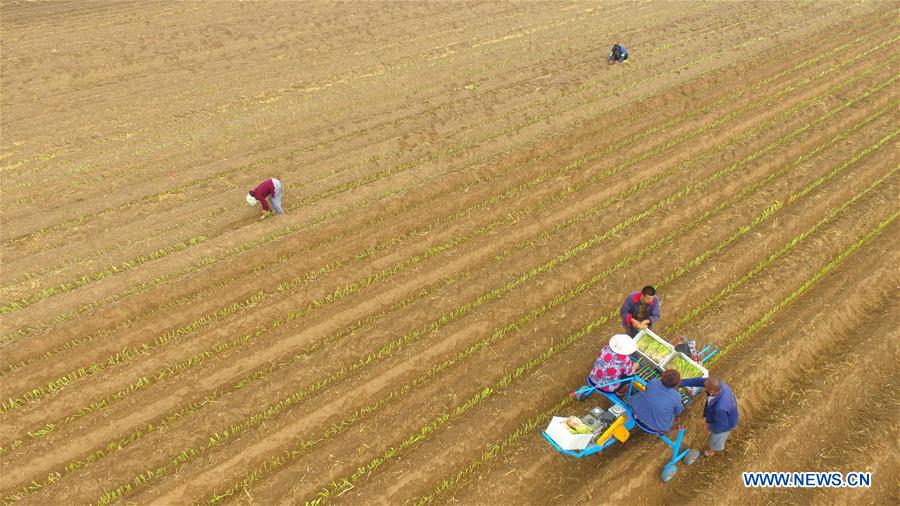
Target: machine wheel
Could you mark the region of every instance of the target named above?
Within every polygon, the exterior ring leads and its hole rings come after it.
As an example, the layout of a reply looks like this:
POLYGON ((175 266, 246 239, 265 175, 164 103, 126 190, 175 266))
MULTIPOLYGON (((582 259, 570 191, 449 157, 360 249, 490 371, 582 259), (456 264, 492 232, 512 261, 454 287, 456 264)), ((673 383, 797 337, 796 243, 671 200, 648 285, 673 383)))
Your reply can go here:
POLYGON ((686 455, 685 454, 684 461, 686 465, 691 465, 697 461, 700 455, 699 451, 695 449, 690 449, 686 455))
POLYGON ((674 477, 677 471, 677 466, 674 464, 667 464, 663 469, 661 473, 661 478, 663 482, 667 482, 671 481, 674 477))

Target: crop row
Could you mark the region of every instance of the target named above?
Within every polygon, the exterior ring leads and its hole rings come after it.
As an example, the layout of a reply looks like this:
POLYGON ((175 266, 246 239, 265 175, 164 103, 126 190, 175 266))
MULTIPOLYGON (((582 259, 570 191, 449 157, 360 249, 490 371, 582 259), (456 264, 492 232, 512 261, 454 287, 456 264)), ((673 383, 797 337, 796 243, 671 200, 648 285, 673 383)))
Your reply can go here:
MULTIPOLYGON (((145 197, 138 201, 126 203, 114 208, 109 208, 89 216, 84 216, 46 227, 28 234, 29 237, 37 237, 50 231, 64 229, 73 224, 123 210, 140 202, 157 199, 160 195, 180 193, 195 186, 199 183, 208 182, 223 178, 230 174, 242 173, 254 167, 269 167, 279 160, 287 159, 307 148, 301 148, 255 162, 247 166, 233 169, 213 175, 203 179, 190 182, 157 194, 145 197)), ((524 122, 504 129, 500 132, 478 142, 483 142, 518 131, 526 127, 583 107, 588 104, 624 91, 621 87, 603 94, 591 97, 586 102, 578 103, 557 111, 552 111, 547 115, 541 115, 529 116, 524 122)), ((708 60, 713 60, 721 54, 750 45, 758 41, 755 37, 731 47, 722 47, 715 51, 706 52, 701 56, 669 71, 660 72, 654 75, 631 84, 628 88, 637 88, 654 80, 667 75, 681 72, 708 60)), ((796 28, 792 26, 774 32, 768 35, 773 38, 780 34, 796 28)), ((589 85, 591 89, 604 85, 599 80, 595 84, 589 85)), ((22 238, 12 238, 2 242, 16 241, 22 238)), ((827 16, 830 12, 826 12, 819 17, 827 16)))
MULTIPOLYGON (((9 276, 4 279, 4 283, 7 287, 35 280, 42 276, 89 262, 93 258, 105 258, 116 252, 123 251, 151 241, 171 232, 173 228, 159 230, 139 238, 123 242, 110 244, 82 256, 58 259, 62 262, 53 266, 43 267, 31 272, 16 273, 17 277, 9 276)), ((190 218, 195 222, 204 223, 227 210, 223 207, 217 207, 197 217, 190 218)))
MULTIPOLYGON (((752 88, 753 90, 790 71, 786 70, 755 84, 752 88)), ((705 112, 705 110, 718 105, 728 100, 732 97, 742 93, 738 91, 736 94, 719 100, 696 112, 705 112)), ((647 131, 640 135, 636 136, 630 141, 634 142, 661 129, 658 127, 647 131)), ((818 60, 826 55, 820 55, 816 57, 805 61, 792 68, 796 70, 805 66, 814 60, 818 60)), ((596 158, 609 151, 607 148, 598 153, 580 161, 581 162, 586 162, 596 158)), ((669 125, 676 124, 684 118, 678 116, 662 127, 666 127, 669 125)), ((854 44, 860 42, 861 37, 851 43, 845 44, 834 49, 832 52, 838 51, 850 44, 854 44)), ((560 173, 564 173, 583 164, 577 163, 567 167, 560 173)), ((521 186, 516 190, 521 190, 541 181, 532 180, 532 184, 521 186)), ((518 192, 516 191, 509 191, 501 197, 508 197, 518 192)), ((472 207, 472 210, 484 209, 485 205, 477 205, 472 207)), ((468 215, 465 211, 451 217, 454 218, 468 215)), ((487 202, 492 204, 497 198, 493 198, 487 202)), ((281 258, 276 261, 286 261, 288 258, 281 258)), ((431 225, 434 226, 443 220, 439 220, 431 225)), ((361 228, 365 228, 372 224, 366 224, 361 228)), ((684 117, 695 115, 692 113, 684 117)), ((179 272, 178 275, 186 273, 179 272)), ((396 243, 396 240, 390 241, 396 243)), ((464 185, 459 188, 466 187, 464 185)), ((340 236, 335 237, 340 239, 340 236)), ((63 347, 68 349, 68 346, 63 347)))
MULTIPOLYGON (((683 44, 687 41, 701 36, 708 32, 699 32, 700 29, 707 26, 711 26, 718 23, 717 20, 708 23, 702 27, 684 28, 680 33, 686 32, 690 34, 683 37, 678 37, 679 44, 683 44)), ((275 99, 280 99, 288 95, 282 90, 254 98, 260 98, 262 102, 268 103, 275 99)), ((766 13, 761 13, 756 16, 742 21, 736 24, 748 23, 753 19, 764 17, 766 13)), ((615 17, 616 15, 614 12, 603 9, 603 14, 615 17)), ((106 171, 103 176, 108 178, 110 174, 116 174, 112 171, 106 171)), ((650 50, 654 51, 667 48, 662 46, 658 46, 650 50)), ((185 131, 183 137, 190 135, 191 131, 185 131)), ((479 76, 473 76, 472 79, 476 81, 479 80, 479 76)), ((589 62, 595 59, 592 53, 589 62)), ((22 184, 36 184, 32 182, 22 184)), ((277 125, 277 120, 272 123, 277 125)), ((504 85, 509 83, 505 80, 504 85)), ((673 37, 678 36, 673 34, 673 37)), ((399 65, 398 68, 404 65, 399 65)), ((323 87, 329 87, 327 85, 323 87)), ((85 170, 83 168, 79 170, 85 170)))
POLYGON ((742 342, 745 338, 751 335, 764 326, 771 320, 773 316, 808 290, 813 285, 837 266, 847 257, 852 254, 863 245, 878 235, 888 226, 893 223, 900 214, 900 211, 895 211, 892 215, 878 224, 822 268, 789 295, 767 311, 761 318, 751 324, 743 331, 734 338, 711 360, 710 365, 714 364, 717 360, 726 355, 742 342))
MULTIPOLYGON (((247 166, 235 168, 198 180, 181 185, 164 193, 179 193, 190 188, 198 183, 209 182, 230 175, 245 173, 254 167, 268 167, 274 164, 278 160, 292 158, 294 155, 312 150, 318 149, 322 143, 293 150, 285 154, 279 155, 255 162, 247 166)), ((352 132, 343 135, 330 138, 325 144, 336 144, 340 141, 346 140, 350 136, 354 134, 352 132)), ((458 102, 454 100, 448 101, 446 105, 451 106, 458 102)), ((144 199, 156 200, 157 195, 153 195, 144 199)), ((40 235, 46 231, 40 230, 33 233, 40 235)), ((410 119, 417 116, 421 113, 416 113, 409 116, 410 119)), ((379 127, 372 127, 371 130, 377 130, 379 127)), ((109 210, 101 211, 103 214, 109 210)), ((365 133, 368 129, 361 132, 365 133)), ((389 122, 393 123, 394 119, 389 122)))
MULTIPOLYGON (((888 174, 872 183, 867 189, 839 207, 831 209, 828 214, 812 227, 772 254, 768 258, 742 277, 734 281, 692 311, 684 315, 669 326, 665 332, 672 333, 699 314, 704 312, 711 306, 721 300, 735 289, 741 286, 807 237, 812 234, 821 226, 831 221, 859 198, 864 196, 872 189, 896 173, 897 168, 893 168, 888 174)), ((807 187, 801 192, 791 195, 786 203, 790 204, 818 186, 824 183, 855 162, 872 151, 881 147, 884 143, 893 139, 899 133, 896 131, 883 138, 876 144, 859 153, 807 187)), ((775 210, 779 210, 785 203, 778 202, 775 210)), ((891 108, 895 108, 897 104, 892 104, 891 108)))
MULTIPOLYGON (((416 505, 429 504, 446 491, 472 476, 479 467, 497 457, 501 452, 515 444, 524 436, 533 436, 534 429, 572 402, 567 395, 551 408, 532 417, 501 441, 487 445, 479 457, 451 477, 443 479, 431 494, 417 499, 416 505)), ((759 320, 753 323, 728 345, 717 354, 712 363, 732 349, 745 337, 761 327, 778 311, 800 295, 814 283, 830 271, 854 251, 877 235, 898 216, 895 212, 888 220, 881 222, 806 281, 789 296, 771 309, 759 320)), ((321 492, 315 499, 319 502, 343 490, 355 482, 344 478, 334 482, 338 487, 333 486, 321 492)), ((778 253, 779 257, 792 249, 827 220, 823 220, 790 241, 778 253)), ((883 178, 850 200, 854 202, 881 183, 883 178)), ((773 262, 769 257, 750 272, 757 273, 773 262)), ((832 221, 838 214, 846 209, 849 203, 840 206, 840 211, 828 213, 827 221, 832 221)), ((692 318, 701 313, 696 306, 689 314, 692 318)), ((750 273, 741 279, 752 277, 750 273)))
MULTIPOLYGON (((563 171, 558 173, 563 173, 571 170, 577 167, 592 158, 593 156, 587 159, 583 159, 563 169, 563 171)), ((539 177, 531 181, 530 184, 520 185, 519 190, 526 188, 547 178, 544 176, 539 176, 539 177)), ((453 216, 463 216, 469 213, 465 210, 453 216)), ((63 349, 67 349, 71 348, 71 343, 67 343, 60 348, 63 349)), ((477 209, 484 206, 475 205, 472 209, 477 209)), ((487 202, 492 202, 496 200, 496 197, 491 197, 493 198, 487 202)), ((500 196, 507 196, 513 192, 508 191, 506 194, 500 196)), ((398 242, 396 238, 387 243, 395 242, 394 243, 398 242)), ((357 257, 362 257, 363 255, 358 254, 357 257)), ((82 337, 81 342, 85 341, 82 337)), ((805 82, 809 82, 808 78, 805 82)), ((823 75, 821 72, 819 76, 823 75)), ((640 158, 634 161, 640 160, 640 158)))
POLYGON ((7 302, 0 306, 0 315, 19 310, 56 295, 66 293, 91 283, 105 279, 113 275, 129 271, 148 263, 185 250, 191 246, 205 242, 209 238, 201 235, 179 243, 137 257, 131 260, 123 262, 117 265, 111 265, 89 275, 84 276, 56 286, 47 288, 35 293, 30 296, 7 302))
MULTIPOLYGON (((259 292, 247 300, 221 309, 212 315, 196 320, 191 325, 174 330, 150 343, 146 343, 141 347, 124 350, 111 356, 106 360, 106 364, 112 365, 132 360, 171 340, 184 336, 209 323, 259 303, 264 296, 263 292, 259 292)), ((79 380, 103 371, 107 367, 102 363, 95 363, 89 366, 77 369, 72 373, 52 382, 45 388, 33 389, 22 396, 3 405, 3 412, 23 404, 48 395, 79 380)), ((289 313, 284 319, 272 321, 272 328, 278 327, 281 323, 301 317, 329 302, 343 297, 378 280, 395 272, 404 264, 398 264, 392 269, 387 269, 378 274, 369 277, 361 283, 352 284, 336 291, 321 301, 312 301, 304 311, 289 313)), ((615 200, 622 200, 642 186, 633 185, 630 192, 620 196, 615 200)), ((448 248, 429 248, 428 253, 435 254, 449 249, 448 248)), ((794 110, 799 109, 804 103, 795 104, 794 110)), ((792 139, 795 135, 784 138, 788 140, 792 139)), ((280 286, 275 290, 280 290, 284 287, 280 286)))
MULTIPOLYGON (((267 103, 272 97, 284 95, 284 88, 264 94, 251 97, 243 96, 226 104, 209 105, 199 112, 210 116, 241 104, 245 106, 262 103, 267 103)), ((411 38, 404 41, 392 40, 385 44, 363 48, 359 54, 372 53, 378 54, 390 47, 405 47, 411 43, 416 47, 423 47, 414 42, 422 38, 432 37, 447 32, 467 30, 471 31, 474 26, 468 22, 463 28, 455 28, 436 33, 432 32, 418 32, 411 38)), ((111 136, 103 137, 93 137, 88 140, 93 144, 107 146, 114 142, 132 139, 140 133, 153 130, 151 126, 144 126, 141 130, 125 132, 111 136)), ((57 150, 51 153, 34 155, 33 160, 46 160, 55 158, 67 153, 57 150)), ((203 89, 192 86, 186 89, 181 95, 170 97, 172 101, 178 101, 184 98, 184 93, 196 94, 203 89)), ((193 117, 199 111, 192 111, 192 115, 179 115, 174 118, 176 124, 189 119, 198 119, 193 117)), ((488 21, 493 24, 516 15, 499 18, 491 16, 488 21)), ((435 48, 428 48, 428 51, 412 54, 413 58, 422 57, 435 48)), ((302 89, 299 85, 287 86, 291 92, 296 92, 302 89)), ((308 90, 309 86, 303 86, 303 92, 308 95, 315 92, 308 90)), ((9 170, 16 167, 8 165, 3 165, 0 170, 9 170)), ((319 87, 328 88, 327 83, 322 83, 319 87)), ((318 64, 319 68, 324 67, 327 63, 318 64)), ((339 80, 346 80, 346 76, 340 76, 339 80)), ((314 71, 317 67, 315 66, 308 70, 314 71)), ((220 85, 218 81, 214 81, 216 86, 220 85)), ((615 15, 616 8, 610 14, 615 15)), ((279 62, 280 66, 285 63, 279 62)), ((27 162, 32 160, 23 160, 27 162)))
MULTIPOLYGON (((374 405, 361 409, 349 419, 342 422, 329 430, 332 432, 343 429, 350 423, 357 419, 363 414, 370 412, 391 398, 397 397, 407 390, 425 381, 429 375, 435 374, 475 352, 489 344, 489 341, 477 344, 454 359, 435 367, 424 377, 420 378, 412 384, 392 393, 388 398, 378 402, 374 405)), ((292 404, 293 398, 286 399, 285 405, 276 404, 257 414, 255 418, 251 417, 248 421, 248 425, 253 426, 258 425, 261 421, 270 419, 278 412, 288 408, 292 404)), ((535 312, 530 315, 526 316, 524 321, 513 324, 501 329, 493 336, 493 340, 497 339, 505 333, 518 328, 529 320, 533 320, 535 316, 535 312)), ((227 434, 231 437, 246 431, 247 426, 233 426, 219 434, 227 434)), ((317 441, 307 441, 300 445, 301 448, 308 448, 316 444, 317 441)), ((620 266, 630 264, 635 259, 629 258, 622 262, 620 266)), ((292 452, 296 456, 299 449, 295 448, 292 452)), ((704 215, 698 223, 707 217, 704 215)), ((544 311, 540 310, 536 314, 540 314, 544 311)), ((217 438, 217 445, 221 440, 217 438)), ((255 470, 257 475, 259 470, 255 470)), ((741 233, 746 232, 744 229, 741 233)), ((244 481, 243 485, 247 485, 244 481)))

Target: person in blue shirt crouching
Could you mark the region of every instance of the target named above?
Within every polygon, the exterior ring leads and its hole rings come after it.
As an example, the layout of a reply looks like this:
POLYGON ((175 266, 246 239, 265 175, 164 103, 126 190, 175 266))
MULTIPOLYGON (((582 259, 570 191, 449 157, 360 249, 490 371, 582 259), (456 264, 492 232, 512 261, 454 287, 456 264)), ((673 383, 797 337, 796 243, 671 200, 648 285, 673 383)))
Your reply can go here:
POLYGON ((627 61, 629 55, 626 48, 620 44, 616 43, 613 46, 610 54, 608 58, 609 63, 611 64, 621 63, 627 61))
POLYGON ((662 436, 671 431, 676 417, 682 412, 683 408, 680 395, 677 389, 681 381, 679 372, 674 369, 665 369, 660 379, 655 379, 649 382, 645 391, 631 397, 629 401, 635 421, 644 427, 662 436))
POLYGON ((707 457, 712 456, 715 452, 724 450, 725 443, 731 431, 737 426, 739 418, 736 399, 731 389, 726 383, 715 377, 704 378, 703 377, 683 379, 680 385, 686 387, 703 387, 708 395, 704 408, 704 414, 707 429, 710 435, 708 440, 709 448, 702 453, 707 457))

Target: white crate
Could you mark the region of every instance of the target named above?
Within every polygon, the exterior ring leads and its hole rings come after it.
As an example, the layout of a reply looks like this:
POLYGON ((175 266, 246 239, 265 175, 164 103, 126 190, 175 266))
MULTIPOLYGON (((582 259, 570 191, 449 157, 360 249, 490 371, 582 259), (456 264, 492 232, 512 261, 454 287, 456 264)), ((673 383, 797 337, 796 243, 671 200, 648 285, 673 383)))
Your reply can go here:
POLYGON ((563 450, 578 451, 582 450, 589 445, 594 435, 592 433, 584 434, 572 434, 566 424, 566 418, 554 416, 544 432, 563 450))
POLYGON ((640 340, 642 336, 647 335, 663 345, 669 350, 669 353, 662 359, 658 362, 647 356, 638 348, 637 353, 652 363, 661 367, 675 352, 675 347, 657 335, 649 329, 644 329, 637 333, 633 339, 636 346, 638 341, 640 340))
MULTIPOLYGON (((663 369, 668 368, 670 362, 671 362, 678 356, 683 358, 702 372, 702 377, 706 378, 709 377, 709 371, 702 365, 683 353, 676 351, 665 360, 662 365, 663 369)), ((692 396, 696 396, 702 387, 684 387, 692 396)))

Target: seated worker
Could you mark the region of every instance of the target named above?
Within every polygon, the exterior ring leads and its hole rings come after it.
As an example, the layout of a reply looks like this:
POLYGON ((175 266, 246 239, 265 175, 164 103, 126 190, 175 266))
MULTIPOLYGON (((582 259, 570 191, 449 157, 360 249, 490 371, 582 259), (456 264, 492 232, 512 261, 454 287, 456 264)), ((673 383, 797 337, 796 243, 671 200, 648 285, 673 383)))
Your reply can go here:
POLYGON ((680 395, 677 390, 681 381, 680 375, 676 369, 666 369, 663 373, 661 379, 655 379, 648 383, 645 391, 633 396, 629 402, 635 419, 640 425, 661 435, 670 432, 676 417, 682 412, 683 408, 680 395))
POLYGON ((638 367, 638 363, 632 361, 630 357, 637 349, 633 339, 624 334, 616 334, 610 339, 608 344, 603 346, 596 359, 588 377, 588 382, 591 386, 596 387, 605 392, 611 393, 623 387, 627 388, 628 383, 617 383, 612 385, 600 386, 632 375, 638 367))
POLYGON ((608 58, 609 64, 614 64, 624 62, 628 59, 628 52, 626 48, 616 42, 613 46, 610 54, 608 58))

